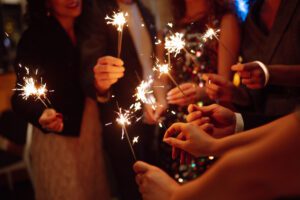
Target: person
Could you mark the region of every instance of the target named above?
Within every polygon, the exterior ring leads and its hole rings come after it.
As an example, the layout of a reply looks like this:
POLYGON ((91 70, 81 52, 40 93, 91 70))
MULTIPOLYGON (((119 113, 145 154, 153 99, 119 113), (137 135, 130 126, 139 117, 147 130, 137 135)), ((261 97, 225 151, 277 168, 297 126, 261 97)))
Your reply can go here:
MULTIPOLYGON (((299 55, 299 47, 296 45, 300 38, 298 29, 294 27, 299 27, 299 10, 300 8, 299 1, 290 1, 287 3, 280 0, 273 1, 267 0, 260 0, 255 2, 251 9, 244 25, 241 49, 241 54, 243 58, 244 64, 232 66, 232 70, 236 71, 240 74, 243 84, 250 88, 249 92, 252 102, 252 110, 246 112, 253 115, 260 115, 271 118, 277 118, 289 114, 299 102, 299 55)), ((216 90, 212 92, 221 99, 224 94, 232 93, 228 83, 222 84, 218 81, 216 90)), ((239 97, 235 95, 227 101, 233 101, 239 97)))
MULTIPOLYGON (((170 112, 167 112, 164 116, 164 123, 167 128, 173 123, 179 121, 185 121, 186 111, 187 106, 191 103, 201 103, 208 104, 212 103, 208 98, 203 87, 204 83, 201 74, 207 72, 216 73, 228 80, 232 80, 232 73, 229 67, 238 61, 238 55, 240 44, 240 23, 233 9, 232 4, 228 1, 187 0, 173 0, 172 3, 174 19, 172 30, 167 30, 165 35, 168 37, 170 33, 179 32, 184 34, 185 45, 188 52, 194 52, 193 54, 183 51, 177 55, 172 54, 171 59, 172 70, 170 72, 179 85, 179 87, 174 87, 168 91, 166 97, 170 112), (202 38, 208 28, 220 29, 220 35, 219 39, 206 40, 202 38)), ((169 160, 170 148, 163 143, 160 143, 160 152, 161 167, 163 168, 177 180, 183 182, 188 181, 204 173, 206 169, 210 167, 212 162, 209 158, 203 157, 193 161, 193 165, 181 165, 178 160, 169 160)))
POLYGON ((203 85, 203 81, 198 75, 204 73, 216 73, 223 77, 226 80, 231 80, 233 75, 229 67, 238 62, 238 56, 240 45, 240 24, 238 19, 233 10, 233 5, 228 1, 209 1, 203 0, 199 1, 193 0, 188 0, 184 1, 178 0, 173 0, 173 6, 175 23, 174 25, 176 30, 184 33, 188 48, 194 51, 195 55, 183 53, 172 59, 172 64, 174 76, 181 85, 180 86, 186 96, 183 96, 178 87, 176 87, 168 92, 167 97, 168 103, 172 105, 185 106, 198 101, 201 99, 205 99, 206 95, 201 85, 203 85), (214 39, 211 41, 203 40, 202 35, 206 32, 208 28, 220 29, 220 35, 218 40, 214 39))
POLYGON ((25 100, 21 97, 22 91, 16 90, 12 99, 13 109, 34 126, 31 151, 35 193, 36 199, 51 200, 62 199, 109 199, 109 191, 107 184, 102 147, 101 130, 96 102, 85 95, 81 82, 78 37, 77 18, 81 15, 82 5, 82 0, 69 1, 65 0, 28 0, 27 18, 30 26, 23 34, 18 46, 15 69, 17 77, 17 88, 24 83, 24 78, 32 77, 39 83, 41 77, 49 90, 47 97, 49 101, 47 108, 41 101, 37 101, 33 96, 25 100))
POLYGON ((299 180, 300 174, 298 170, 300 163, 294 153, 299 151, 299 136, 298 131, 300 124, 300 115, 299 111, 261 127, 238 134, 235 134, 221 139, 217 139, 204 132, 201 128, 192 124, 177 123, 168 129, 165 135, 164 141, 195 156, 206 155, 224 155, 206 174, 192 182, 182 185, 178 184, 159 168, 140 161, 135 163, 134 168, 137 174, 136 180, 139 185, 144 200, 167 199, 221 199, 225 197, 231 199, 273 199, 285 197, 296 197, 300 195, 299 180), (179 134, 176 138, 170 137, 179 134), (285 169, 284 173, 281 169, 285 169))
MULTIPOLYGON (((134 161, 127 143, 121 140, 121 131, 120 127, 115 125, 105 126, 105 124, 115 121, 116 116, 114 110, 117 111, 119 107, 124 109, 128 109, 134 101, 132 98, 140 81, 152 74, 153 59, 151 57, 154 51, 155 24, 152 16, 139 0, 119 0, 115 1, 107 0, 94 0, 86 7, 85 16, 81 24, 86 33, 82 45, 82 52, 81 54, 83 66, 85 73, 84 83, 90 92, 91 96, 97 94, 96 97, 100 106, 100 111, 102 118, 103 132, 105 145, 116 180, 117 196, 122 199, 139 199, 140 197, 137 186, 134 180, 134 173, 131 167, 134 161), (122 62, 117 62, 113 65, 107 67, 99 66, 99 63, 105 63, 108 61, 99 59, 99 57, 110 55, 110 56, 117 55, 117 48, 118 34, 116 28, 110 25, 106 24, 105 17, 111 15, 119 10, 128 13, 127 19, 128 27, 125 26, 123 30, 123 46, 121 54, 122 62), (127 67, 121 68, 119 66, 124 64, 127 67), (115 83, 119 77, 123 77, 116 83, 115 83)), ((144 123, 138 123, 128 127, 128 133, 132 136, 134 130, 139 130, 140 143, 134 146, 137 156, 150 162, 154 162, 155 158, 152 158, 152 146, 154 127, 145 124, 156 124, 159 117, 164 110, 164 106, 160 106, 155 111, 148 105, 143 105, 143 110, 140 114, 144 114, 144 123)), ((156 98, 159 105, 165 105, 165 98, 155 92, 156 98)))

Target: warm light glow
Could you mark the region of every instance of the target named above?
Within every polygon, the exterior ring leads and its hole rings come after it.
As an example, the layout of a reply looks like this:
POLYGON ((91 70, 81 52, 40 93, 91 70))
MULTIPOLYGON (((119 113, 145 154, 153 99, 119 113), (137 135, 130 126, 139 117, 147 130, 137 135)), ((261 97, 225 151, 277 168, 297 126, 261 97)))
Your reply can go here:
POLYGON ((107 20, 107 24, 110 24, 116 27, 119 32, 122 32, 123 30, 124 25, 127 23, 126 17, 128 16, 128 13, 118 12, 117 14, 115 11, 112 17, 107 16, 106 15, 105 20, 107 20))
POLYGON ((168 52, 169 53, 174 53, 176 57, 185 47, 186 43, 183 37, 184 37, 184 34, 180 33, 177 32, 177 33, 171 35, 165 38, 165 48, 168 52))

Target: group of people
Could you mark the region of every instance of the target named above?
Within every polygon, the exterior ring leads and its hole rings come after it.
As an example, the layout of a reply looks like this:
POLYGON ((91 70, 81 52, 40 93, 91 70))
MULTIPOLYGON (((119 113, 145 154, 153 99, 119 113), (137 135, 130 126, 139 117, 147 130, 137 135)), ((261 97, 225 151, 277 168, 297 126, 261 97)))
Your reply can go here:
POLYGON ((135 147, 139 160, 135 163, 127 143, 121 140, 119 127, 105 125, 115 120, 115 112, 118 106, 128 108, 132 103, 132 96, 140 80, 154 74, 152 70, 156 57, 162 60, 166 59, 164 50, 161 45, 155 45, 155 40, 168 35, 169 30, 156 30, 154 18, 146 7, 138 0, 28 0, 26 17, 28 26, 19 43, 15 65, 18 85, 29 74, 37 78, 42 77, 48 88, 53 91, 47 96, 51 105, 46 106, 32 97, 25 101, 17 89, 12 99, 13 109, 34 125, 31 154, 36 199, 50 200, 65 199, 110 199, 112 195, 122 199, 269 199, 300 196, 299 172, 300 164, 297 154, 299 146, 300 111, 296 110, 300 102, 300 46, 300 0, 283 1, 279 0, 257 0, 253 2, 246 21, 242 22, 236 14, 232 0, 172 0, 174 23, 173 30, 184 33, 187 46, 194 54, 183 52, 171 58, 173 76, 180 85, 176 87, 163 78, 156 78, 154 83, 165 87, 153 87, 157 105, 155 110, 152 105, 143 104, 143 123, 137 123, 127 128, 129 133, 140 135, 140 145, 135 147), (204 164, 208 161, 207 156, 213 156, 218 159, 195 177, 181 185, 169 166, 177 166, 174 162, 188 166, 202 156, 204 164), (115 28, 106 24, 105 16, 120 10, 128 13, 128 24, 123 33, 123 48, 120 58, 116 58, 118 38, 115 28), (220 29, 219 37, 209 41, 202 41, 202 36, 208 28, 220 29), (158 155, 167 155, 171 160, 161 156, 157 159, 153 158, 153 145, 159 143, 158 155), (157 129, 159 123, 163 123, 168 130, 157 129), (172 110, 176 115, 172 117, 167 114, 172 110), (109 181, 115 176, 115 182, 109 181))

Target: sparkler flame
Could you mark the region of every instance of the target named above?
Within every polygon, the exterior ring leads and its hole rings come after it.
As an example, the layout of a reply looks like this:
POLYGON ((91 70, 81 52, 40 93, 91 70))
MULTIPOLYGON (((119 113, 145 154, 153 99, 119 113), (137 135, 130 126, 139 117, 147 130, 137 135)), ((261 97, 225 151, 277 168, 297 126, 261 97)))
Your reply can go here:
POLYGON ((165 64, 161 64, 158 59, 157 59, 153 68, 153 69, 154 72, 158 72, 158 75, 159 79, 162 75, 166 74, 170 74, 169 73, 171 69, 171 65, 170 67, 169 64, 163 63, 165 64))
MULTIPOLYGON (((44 107, 48 107, 44 100, 46 100, 50 105, 50 102, 47 97, 47 93, 52 92, 54 91, 52 89, 51 91, 47 89, 46 84, 42 83, 42 78, 40 83, 37 83, 37 82, 34 78, 29 76, 30 72, 29 68, 25 67, 26 73, 29 77, 23 77, 24 83, 25 84, 17 83, 18 88, 12 89, 15 91, 21 91, 20 95, 24 100, 28 100, 30 96, 31 97, 36 98, 34 99, 39 100, 46 106, 44 107)), ((39 70, 36 70, 35 75, 37 75, 38 71, 39 70)), ((22 67, 21 65, 18 66, 22 67)))
POLYGON ((117 112, 118 118, 117 116, 116 122, 123 127, 127 127, 126 126, 131 124, 131 121, 130 120, 132 116, 131 115, 130 111, 122 109, 123 108, 119 108, 119 112, 117 112))
POLYGON ((132 142, 133 146, 134 144, 139 142, 139 136, 135 137, 134 137, 132 142))
POLYGON ((169 53, 173 53, 175 54, 175 58, 185 47, 186 43, 184 39, 184 34, 176 32, 175 34, 171 34, 171 35, 165 38, 165 48, 168 52, 169 53))
POLYGON ((218 41, 219 37, 218 39, 218 34, 220 31, 220 29, 218 29, 208 28, 207 30, 202 37, 203 40, 206 41, 209 39, 212 40, 210 39, 216 38, 218 41))
POLYGON ((126 17, 128 16, 128 13, 118 12, 119 13, 114 12, 112 16, 112 17, 107 16, 106 15, 105 20, 107 20, 107 24, 110 24, 116 27, 119 32, 122 32, 123 30, 124 25, 127 23, 126 17))
POLYGON ((151 104, 151 105, 155 103, 155 98, 153 98, 153 92, 152 87, 154 80, 151 75, 150 77, 146 80, 143 80, 140 84, 136 89, 137 92, 136 93, 134 96, 135 96, 137 101, 141 101, 143 103, 147 104, 151 104))

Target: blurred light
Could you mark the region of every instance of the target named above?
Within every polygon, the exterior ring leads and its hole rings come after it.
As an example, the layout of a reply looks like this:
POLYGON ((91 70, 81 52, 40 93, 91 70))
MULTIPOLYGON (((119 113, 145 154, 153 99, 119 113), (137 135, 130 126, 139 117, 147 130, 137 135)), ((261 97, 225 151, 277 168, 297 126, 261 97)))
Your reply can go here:
POLYGON ((238 15, 242 20, 242 21, 246 21, 245 20, 248 14, 249 10, 249 0, 236 0, 235 3, 236 10, 238 15))

